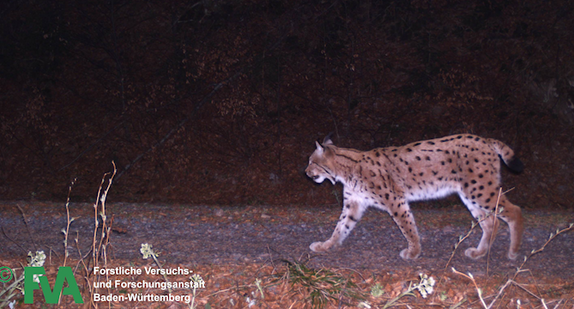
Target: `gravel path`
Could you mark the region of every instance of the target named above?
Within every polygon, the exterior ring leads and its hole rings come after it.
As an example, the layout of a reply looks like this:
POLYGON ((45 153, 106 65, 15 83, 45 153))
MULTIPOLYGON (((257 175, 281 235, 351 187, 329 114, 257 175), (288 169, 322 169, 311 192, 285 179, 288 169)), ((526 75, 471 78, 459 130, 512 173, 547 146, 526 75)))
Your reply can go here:
MULTIPOLYGON (((110 257, 130 261, 141 259, 139 251, 141 243, 151 243, 162 261, 178 264, 214 264, 276 261, 280 259, 303 260, 310 258, 309 265, 359 269, 376 269, 391 272, 399 268, 408 268, 412 270, 438 271, 444 268, 460 235, 466 234, 472 217, 463 209, 433 210, 413 208, 423 243, 423 255, 415 261, 403 261, 398 254, 406 245, 405 239, 388 215, 371 209, 353 231, 342 247, 326 254, 314 254, 307 248, 313 241, 324 240, 330 237, 340 211, 335 207, 315 208, 251 207, 169 206, 119 203, 107 206, 108 215, 114 214, 114 232, 111 236, 110 257)), ((63 235, 60 230, 66 226, 65 208, 62 204, 25 202, 0 202, 0 224, 2 228, 0 258, 24 260, 28 251, 41 250, 61 258, 63 254, 63 235)), ((536 276, 568 279, 574 272, 574 231, 561 235, 549 244, 543 252, 531 258, 526 266, 536 276)), ((574 220, 573 213, 525 212, 527 223, 521 253, 525 255, 542 246, 548 238, 550 233, 574 220)), ((94 229, 94 210, 91 204, 71 204, 71 216, 78 217, 70 227, 71 258, 79 258, 73 239, 78 236, 80 248, 84 254, 89 251, 94 229)), ((489 272, 513 273, 523 260, 522 256, 513 262, 506 259, 509 236, 504 224, 499 232, 491 253, 489 272)), ((486 273, 486 259, 474 261, 464 257, 464 250, 471 245, 478 244, 481 232, 479 228, 459 247, 450 265, 458 270, 479 275, 486 273)))

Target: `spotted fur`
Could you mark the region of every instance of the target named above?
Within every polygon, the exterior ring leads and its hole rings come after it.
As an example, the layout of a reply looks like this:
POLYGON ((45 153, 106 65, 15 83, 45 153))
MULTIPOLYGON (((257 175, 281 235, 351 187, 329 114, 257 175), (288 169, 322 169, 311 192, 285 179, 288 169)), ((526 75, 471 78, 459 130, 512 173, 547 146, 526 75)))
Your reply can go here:
MULTIPOLYGON (((495 210, 499 193, 500 183, 500 157, 513 171, 520 172, 524 165, 515 157, 512 149, 500 141, 467 134, 462 134, 412 143, 399 147, 378 148, 368 151, 363 151, 336 147, 328 137, 322 144, 316 143, 316 149, 309 159, 306 174, 316 182, 321 183, 326 179, 333 183, 339 182, 344 185, 344 205, 339 221, 330 239, 324 242, 316 242, 310 245, 310 249, 316 252, 326 251, 341 244, 361 218, 365 210, 371 206, 384 210, 390 214, 408 242, 408 248, 401 251, 400 256, 404 259, 416 259, 421 253, 420 238, 408 202, 440 198, 456 192, 475 218, 479 220, 483 233, 479 245, 475 248, 469 248, 464 252, 467 257, 478 259, 486 254, 496 233, 498 222, 495 216, 487 216, 495 210)), ((508 258, 513 259, 517 257, 523 233, 523 218, 519 207, 511 203, 503 194, 499 199, 499 217, 509 225, 511 237, 508 258)))

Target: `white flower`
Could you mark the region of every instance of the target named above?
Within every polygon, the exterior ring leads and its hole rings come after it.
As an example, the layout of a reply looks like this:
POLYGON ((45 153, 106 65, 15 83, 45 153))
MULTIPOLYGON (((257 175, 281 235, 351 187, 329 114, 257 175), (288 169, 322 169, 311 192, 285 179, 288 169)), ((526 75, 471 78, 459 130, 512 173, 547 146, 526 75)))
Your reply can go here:
POLYGON ((30 259, 29 265, 32 267, 42 267, 44 264, 46 257, 44 251, 36 251, 36 254, 32 254, 32 252, 28 252, 28 256, 30 259))
POLYGON ((156 257, 159 255, 155 253, 152 248, 152 247, 153 246, 146 243, 145 244, 141 244, 141 246, 140 251, 143 256, 144 259, 148 259, 150 256, 153 257, 155 256, 156 257))
POLYGON ((429 295, 433 293, 434 289, 435 281, 433 277, 427 278, 429 277, 425 274, 420 273, 422 274, 418 275, 420 276, 421 280, 418 286, 416 286, 416 289, 418 289, 422 297, 425 298, 429 295))

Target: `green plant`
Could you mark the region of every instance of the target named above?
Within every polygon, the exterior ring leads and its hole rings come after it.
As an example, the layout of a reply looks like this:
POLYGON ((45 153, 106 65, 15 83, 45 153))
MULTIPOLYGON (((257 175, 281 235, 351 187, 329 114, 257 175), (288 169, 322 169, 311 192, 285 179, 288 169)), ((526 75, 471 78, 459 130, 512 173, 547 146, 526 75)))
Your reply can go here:
MULTIPOLYGON (((157 266, 161 269, 162 269, 162 267, 157 258, 158 254, 153 251, 152 246, 152 245, 145 243, 146 244, 141 244, 140 251, 140 252, 143 256, 144 259, 149 259, 147 258, 152 257, 157 266)), ((169 280, 165 274, 166 273, 162 273, 163 276, 166 282, 169 282, 169 280)), ((169 286, 168 289, 169 293, 172 293, 172 290, 169 286)))
MULTIPOLYGON (((5 288, 0 292, 0 308, 5 308, 3 307, 8 306, 13 309, 16 301, 14 297, 20 293, 16 292, 19 291, 23 296, 24 292, 23 286, 24 278, 24 271, 20 276, 16 278, 14 282, 5 288)), ((44 251, 36 251, 36 253, 28 252, 28 266, 35 267, 43 267, 46 257, 44 251)), ((10 277, 5 280, 9 282, 13 274, 11 270, 7 270, 10 272, 10 277)), ((37 276, 39 275, 34 275, 34 281, 39 282, 37 276)), ((1 272, 2 279, 4 279, 4 269, 1 272)))
POLYGON ((321 269, 317 270, 306 266, 304 263, 286 261, 288 268, 286 275, 289 282, 291 283, 292 287, 301 286, 308 292, 311 303, 314 308, 323 308, 327 303, 341 300, 342 297, 349 297, 355 299, 362 299, 363 297, 357 287, 351 280, 346 278, 327 269, 321 269))
POLYGON ((245 300, 249 308, 257 304, 258 297, 257 295, 257 291, 260 295, 260 299, 263 300, 265 297, 263 289, 266 287, 262 285, 262 280, 258 278, 257 278, 254 283, 257 289, 256 291, 251 291, 251 296, 254 298, 248 297, 250 296, 245 296, 245 300))
POLYGON ((261 285, 262 281, 261 280, 257 278, 255 282, 255 284, 258 290, 261 295, 262 300, 263 299, 265 298, 263 290, 263 286, 261 285))
POLYGON ((448 297, 445 291, 441 291, 439 295, 439 299, 443 302, 446 301, 446 300, 448 297))
MULTIPOLYGON (((195 273, 192 277, 191 275, 191 281, 194 282, 193 288, 192 291, 192 299, 189 306, 190 309, 195 309, 196 307, 195 303, 196 295, 196 291, 198 286, 202 286, 204 285, 204 281, 200 275, 196 274, 195 273)), ((206 307, 208 305, 207 303, 206 307)))
POLYGON ((371 287, 371 295, 376 298, 381 297, 385 292, 383 289, 382 285, 381 285, 378 283, 375 284, 375 285, 371 287))
POLYGON ((416 290, 418 290, 422 297, 425 298, 433 292, 434 290, 435 281, 433 277, 429 277, 425 274, 420 273, 420 280, 418 284, 412 285, 412 281, 409 285, 409 288, 404 292, 400 294, 396 297, 388 301, 382 308, 388 308, 392 306, 400 299, 406 296, 417 296, 413 292, 416 290))

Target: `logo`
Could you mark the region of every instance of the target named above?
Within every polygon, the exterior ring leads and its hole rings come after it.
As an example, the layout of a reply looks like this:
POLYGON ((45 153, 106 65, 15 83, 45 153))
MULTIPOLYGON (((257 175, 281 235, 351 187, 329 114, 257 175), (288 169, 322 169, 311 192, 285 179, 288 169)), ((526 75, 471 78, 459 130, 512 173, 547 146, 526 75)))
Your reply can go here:
POLYGON ((3 266, 5 267, 0 267, 0 282, 5 283, 5 282, 9 282, 13 277, 13 273, 11 269, 9 267, 3 266))
POLYGON ((48 281, 47 277, 43 276, 45 273, 44 267, 24 267, 24 295, 24 304, 33 304, 33 291, 41 288, 44 296, 44 300, 49 304, 57 304, 61 294, 66 295, 70 295, 74 298, 74 302, 78 304, 84 304, 83 300, 81 296, 79 288, 73 274, 71 267, 59 267, 53 291, 48 281), (68 286, 64 288, 64 282, 67 282, 68 286))

